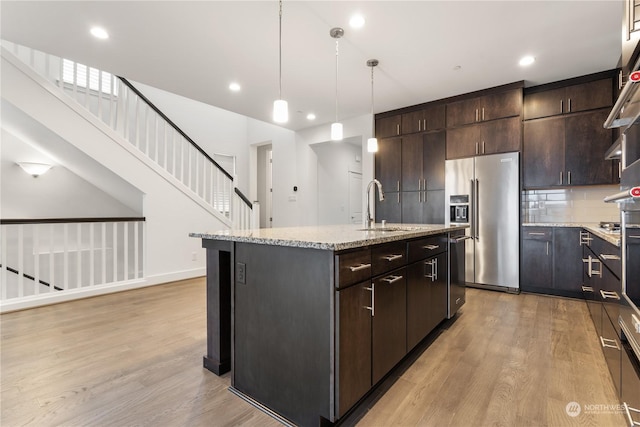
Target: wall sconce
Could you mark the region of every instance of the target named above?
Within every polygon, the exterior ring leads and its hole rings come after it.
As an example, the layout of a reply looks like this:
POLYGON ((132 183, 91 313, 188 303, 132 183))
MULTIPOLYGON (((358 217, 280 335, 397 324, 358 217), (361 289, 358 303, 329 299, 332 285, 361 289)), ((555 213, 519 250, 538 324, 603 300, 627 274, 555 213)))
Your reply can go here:
POLYGON ((51 164, 40 163, 28 162, 18 162, 17 164, 27 173, 35 178, 47 172, 52 166, 51 164))

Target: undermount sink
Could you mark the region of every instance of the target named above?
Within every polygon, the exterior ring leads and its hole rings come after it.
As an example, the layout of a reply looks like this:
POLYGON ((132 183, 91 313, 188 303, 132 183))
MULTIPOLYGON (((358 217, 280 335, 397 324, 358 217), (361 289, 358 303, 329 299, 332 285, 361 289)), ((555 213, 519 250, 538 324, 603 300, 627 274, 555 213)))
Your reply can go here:
POLYGON ((375 232, 391 232, 414 231, 422 229, 419 227, 403 227, 391 226, 389 227, 385 227, 367 228, 359 229, 356 231, 375 232))

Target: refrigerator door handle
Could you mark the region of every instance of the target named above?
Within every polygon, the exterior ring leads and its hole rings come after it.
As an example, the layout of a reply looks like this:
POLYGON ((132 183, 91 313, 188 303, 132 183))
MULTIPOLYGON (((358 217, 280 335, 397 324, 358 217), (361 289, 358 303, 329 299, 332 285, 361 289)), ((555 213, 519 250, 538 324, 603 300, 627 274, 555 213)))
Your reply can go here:
POLYGON ((475 218, 475 239, 479 241, 479 186, 479 179, 476 179, 475 182, 475 218))
POLYGON ((474 179, 470 179, 471 187, 470 191, 471 199, 470 208, 471 212, 470 213, 471 217, 469 223, 470 223, 471 231, 470 229, 471 238, 475 238, 475 206, 474 179))

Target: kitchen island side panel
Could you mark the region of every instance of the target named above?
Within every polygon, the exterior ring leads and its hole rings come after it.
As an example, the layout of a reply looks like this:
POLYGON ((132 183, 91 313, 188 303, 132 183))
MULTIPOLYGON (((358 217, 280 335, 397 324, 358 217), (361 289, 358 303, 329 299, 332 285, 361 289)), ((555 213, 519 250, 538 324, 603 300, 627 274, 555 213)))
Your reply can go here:
POLYGON ((320 416, 330 420, 333 412, 333 360, 334 312, 333 251, 243 243, 235 243, 234 322, 233 387, 302 427, 319 425, 320 416), (238 272, 238 268, 244 269, 244 283, 238 272))

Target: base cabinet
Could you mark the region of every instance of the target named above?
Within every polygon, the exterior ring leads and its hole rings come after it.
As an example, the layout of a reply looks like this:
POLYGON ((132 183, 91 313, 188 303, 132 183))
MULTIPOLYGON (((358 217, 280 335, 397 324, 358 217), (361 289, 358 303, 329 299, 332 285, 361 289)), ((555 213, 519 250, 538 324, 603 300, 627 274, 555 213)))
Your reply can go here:
POLYGON ((385 376, 406 354, 406 268, 402 268, 373 280, 373 296, 374 311, 372 323, 372 383, 375 384, 385 376))
POLYGON ((370 283, 367 281, 342 290, 337 293, 337 307, 339 319, 339 336, 337 349, 339 368, 338 382, 337 386, 339 392, 337 413, 341 418, 371 387, 371 368, 372 364, 371 345, 371 332, 372 319, 371 314, 372 292, 370 283))

